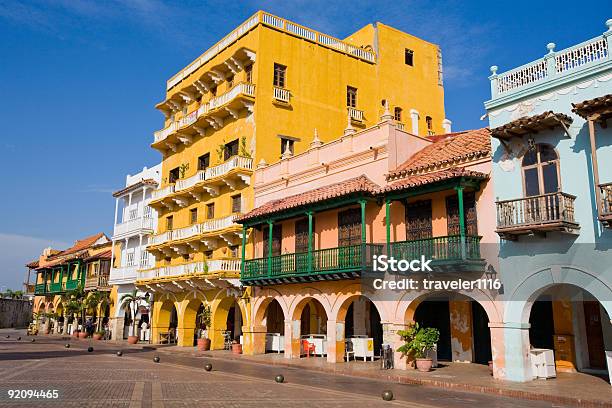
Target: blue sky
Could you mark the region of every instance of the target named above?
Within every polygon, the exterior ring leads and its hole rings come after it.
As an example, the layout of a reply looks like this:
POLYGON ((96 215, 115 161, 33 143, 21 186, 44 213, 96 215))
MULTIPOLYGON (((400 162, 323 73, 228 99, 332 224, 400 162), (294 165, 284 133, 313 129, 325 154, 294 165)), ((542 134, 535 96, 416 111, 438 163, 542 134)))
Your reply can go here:
POLYGON ((581 1, 579 9, 574 1, 539 2, 423 1, 241 1, 82 0, 32 1, 0 0, 0 166, 3 176, 0 210, 0 287, 20 288, 25 274, 24 263, 37 257, 44 246, 66 247, 76 239, 101 231, 111 234, 114 208, 111 192, 123 185, 126 173, 135 173, 145 165, 154 165, 162 157, 149 147, 153 132, 162 126, 162 115, 153 108, 163 98, 165 81, 255 11, 262 9, 340 38, 370 22, 380 21, 440 45, 443 50, 447 117, 451 119, 455 130, 485 126, 479 119, 484 112, 483 103, 489 96, 489 66, 498 64, 500 72, 541 57, 546 51, 545 45, 552 40, 561 49, 601 34, 605 29, 605 2, 581 1))

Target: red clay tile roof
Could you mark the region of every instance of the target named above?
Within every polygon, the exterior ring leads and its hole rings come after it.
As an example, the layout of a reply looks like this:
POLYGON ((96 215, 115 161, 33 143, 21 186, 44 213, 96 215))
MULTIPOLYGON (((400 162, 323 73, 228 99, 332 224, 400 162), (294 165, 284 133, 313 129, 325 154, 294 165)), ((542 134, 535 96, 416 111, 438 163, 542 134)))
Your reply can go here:
POLYGON ((124 188, 113 193, 113 197, 119 197, 129 192, 137 189, 144 186, 151 186, 156 187, 158 184, 155 180, 151 179, 144 179, 136 183, 128 186, 124 188))
POLYGON ((77 240, 73 246, 48 257, 46 262, 42 266, 38 265, 37 269, 43 269, 64 263, 68 259, 73 259, 86 257, 88 255, 86 250, 91 248, 100 238, 104 238, 108 239, 104 233, 99 233, 80 240, 77 240))
POLYGON ((541 130, 551 129, 552 128, 561 125, 568 126, 574 121, 571 117, 562 113, 556 113, 552 111, 545 111, 543 113, 527 117, 528 116, 522 117, 491 130, 491 136, 501 139, 506 139, 531 133, 535 133, 541 130))
POLYGON ((598 97, 578 103, 574 104, 572 111, 585 119, 594 114, 599 114, 599 119, 598 120, 607 118, 611 115, 612 99, 612 94, 608 94, 603 96, 598 97))
POLYGON ((110 249, 108 250, 89 257, 84 260, 87 261, 96 260, 101 259, 99 260, 106 259, 111 259, 112 254, 112 250, 110 249))
POLYGON ((236 223, 256 218, 264 215, 268 215, 303 206, 317 202, 321 202, 357 193, 372 196, 380 191, 380 186, 373 182, 364 175, 315 189, 302 193, 271 201, 235 219, 236 223))
POLYGON ((470 170, 461 167, 459 168, 450 168, 435 172, 409 176, 394 182, 384 188, 384 192, 388 192, 402 190, 417 187, 424 185, 456 178, 462 177, 480 179, 487 179, 488 175, 484 173, 470 170))
POLYGON ((26 263, 26 267, 32 269, 37 268, 39 265, 39 260, 36 260, 31 262, 27 264, 26 263))
POLYGON ((490 156, 491 152, 490 139, 490 132, 488 128, 480 128, 482 129, 471 130, 460 132, 455 132, 444 135, 435 136, 435 142, 425 147, 414 154, 405 162, 396 169, 387 175, 387 180, 389 181, 410 175, 419 172, 437 169, 441 167, 450 167, 462 162, 490 156))
POLYGON ((52 259, 57 257, 61 257, 67 255, 86 249, 90 247, 97 241, 102 237, 106 237, 104 233, 100 233, 75 241, 75 244, 71 247, 52 256, 48 259, 52 259))

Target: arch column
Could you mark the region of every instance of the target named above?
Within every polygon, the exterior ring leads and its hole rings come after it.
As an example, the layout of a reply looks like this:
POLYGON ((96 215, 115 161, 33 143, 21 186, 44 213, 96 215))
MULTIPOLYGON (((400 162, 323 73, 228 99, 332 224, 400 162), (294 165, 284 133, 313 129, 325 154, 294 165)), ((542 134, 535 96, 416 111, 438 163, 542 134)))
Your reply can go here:
POLYGON ((403 345, 404 343, 400 336, 396 332, 407 329, 410 323, 385 322, 381 322, 383 329, 383 344, 390 344, 394 352, 394 369, 406 370, 409 366, 407 357, 403 356, 401 352, 396 351, 399 347, 403 345))
POLYGON ((345 321, 327 320, 327 362, 332 363, 344 362, 345 348, 345 321))
POLYGON ((244 343, 243 348, 243 353, 250 355, 261 354, 265 354, 267 326, 263 325, 254 325, 248 326, 244 325, 246 326, 242 326, 243 338, 244 343))
MULTIPOLYGON (((491 350, 493 366, 493 377, 497 379, 506 379, 506 361, 505 350, 506 346, 504 340, 504 323, 498 322, 490 322, 488 325, 490 331, 491 343, 491 350)), ((527 338, 528 336, 528 329, 527 331, 527 338)))
MULTIPOLYGON (((505 356, 505 378, 508 380, 522 382, 533 380, 529 354, 530 348, 529 332, 530 324, 518 322, 505 322, 502 329, 505 348, 504 354, 505 356)), ((496 344, 493 340, 493 334, 499 334, 498 330, 491 329, 492 344, 496 344)), ((495 360, 494 358, 494 374, 495 372, 495 360)))
POLYGON ((186 347, 193 347, 193 343, 195 330, 195 313, 188 313, 187 308, 189 308, 190 300, 186 299, 180 303, 180 307, 177 308, 177 346, 186 347))
POLYGON ((285 358, 300 358, 301 352, 301 345, 300 341, 301 329, 301 320, 299 319, 297 320, 285 320, 285 341, 284 354, 285 358))

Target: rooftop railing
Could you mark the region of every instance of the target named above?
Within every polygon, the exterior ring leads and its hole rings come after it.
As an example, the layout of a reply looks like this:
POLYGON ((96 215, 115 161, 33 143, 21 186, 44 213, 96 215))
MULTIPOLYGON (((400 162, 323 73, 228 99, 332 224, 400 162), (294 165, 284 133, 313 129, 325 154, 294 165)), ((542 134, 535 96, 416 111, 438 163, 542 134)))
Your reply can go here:
POLYGON ((544 57, 503 73, 497 74, 498 66, 491 67, 492 74, 489 78, 491 82, 492 99, 508 94, 578 71, 599 63, 610 60, 610 54, 612 30, 612 19, 606 21, 607 30, 603 35, 560 51, 555 51, 555 44, 550 42, 547 46, 548 52, 544 57))
POLYGON ((348 43, 333 37, 318 32, 276 16, 262 11, 259 11, 244 22, 190 64, 167 81, 167 90, 171 89, 194 72, 203 65, 209 61, 224 49, 239 39, 260 23, 265 25, 318 44, 325 47, 334 49, 341 52, 371 63, 375 63, 376 57, 374 52, 348 43))

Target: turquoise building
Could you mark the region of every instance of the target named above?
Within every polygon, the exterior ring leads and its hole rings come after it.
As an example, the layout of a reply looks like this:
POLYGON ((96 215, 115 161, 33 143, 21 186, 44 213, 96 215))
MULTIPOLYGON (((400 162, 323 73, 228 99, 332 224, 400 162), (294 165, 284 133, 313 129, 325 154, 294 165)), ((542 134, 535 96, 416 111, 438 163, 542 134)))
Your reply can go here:
POLYGON ((525 382, 533 378, 532 362, 535 349, 553 349, 556 371, 607 374, 612 360, 612 182, 612 61, 610 54, 612 38, 612 18, 606 22, 607 30, 602 35, 558 52, 554 43, 547 44, 548 52, 540 59, 502 73, 495 66, 491 67, 491 99, 485 103, 492 133, 493 177, 495 188, 500 261, 498 274, 503 283, 504 313, 503 331, 506 379, 525 382))

